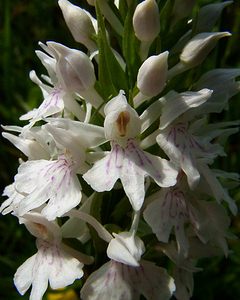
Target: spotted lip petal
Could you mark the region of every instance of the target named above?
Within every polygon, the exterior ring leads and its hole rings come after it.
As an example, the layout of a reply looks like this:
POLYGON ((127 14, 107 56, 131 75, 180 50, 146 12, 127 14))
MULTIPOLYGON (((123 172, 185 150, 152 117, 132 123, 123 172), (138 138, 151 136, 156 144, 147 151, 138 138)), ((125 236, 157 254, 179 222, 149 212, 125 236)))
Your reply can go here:
POLYGON ((76 174, 72 170, 72 164, 65 156, 61 156, 58 160, 54 161, 38 160, 40 161, 29 161, 22 164, 19 168, 18 173, 15 177, 15 187, 18 192, 25 195, 25 198, 19 203, 18 212, 21 216, 31 210, 40 206, 48 201, 47 205, 42 209, 42 214, 50 220, 52 220, 62 215, 79 204, 81 197, 81 188, 76 174))
POLYGON ((144 218, 150 226, 157 237, 159 241, 167 243, 171 232, 173 227, 175 232, 176 238, 178 245, 179 252, 180 252, 186 255, 188 251, 188 242, 186 234, 184 228, 185 223, 190 220, 188 208, 184 193, 182 190, 176 187, 164 189, 157 193, 154 197, 155 200, 148 205, 144 212, 144 218))
POLYGON ((63 111, 64 107, 64 100, 63 102, 64 91, 60 89, 54 88, 56 89, 52 89, 51 93, 46 97, 40 106, 36 109, 35 109, 20 117, 20 120, 30 120, 33 126, 37 121, 38 121, 49 116, 51 116, 58 113, 63 111))
POLYGON ((159 186, 173 186, 176 182, 177 172, 175 168, 167 161, 149 154, 140 149, 134 140, 130 139, 125 149, 116 143, 112 143, 112 149, 110 153, 106 155, 103 159, 96 162, 92 168, 88 172, 83 175, 84 180, 97 192, 108 191, 112 189, 116 181, 120 178, 124 189, 134 209, 135 210, 139 210, 143 203, 145 195, 144 180, 146 176, 152 177, 159 186))
POLYGON ((54 289, 62 288, 68 285, 73 283, 75 279, 82 277, 83 273, 82 268, 83 264, 76 259, 72 257, 68 254, 61 250, 60 246, 56 244, 52 244, 38 239, 37 244, 38 248, 38 252, 34 255, 28 259, 20 266, 15 274, 14 279, 14 283, 20 293, 23 295, 29 288, 32 285, 30 300, 41 300, 47 288, 49 282, 51 287, 54 289))
POLYGON ((200 179, 200 174, 197 168, 197 157, 204 157, 211 156, 211 153, 208 153, 207 149, 203 146, 201 144, 188 130, 188 125, 182 122, 174 124, 172 127, 168 127, 159 134, 156 139, 158 144, 175 163, 180 166, 187 176, 189 185, 192 189, 197 185, 200 179))
POLYGON ((91 300, 114 299, 119 300, 123 299, 125 300, 140 299, 140 295, 144 295, 145 298, 149 300, 167 300, 171 298, 171 296, 175 290, 175 286, 173 280, 164 269, 157 266, 153 263, 146 261, 141 261, 141 265, 138 267, 131 267, 111 260, 105 264, 99 269, 91 274, 84 285, 81 291, 81 298, 84 300, 91 300))

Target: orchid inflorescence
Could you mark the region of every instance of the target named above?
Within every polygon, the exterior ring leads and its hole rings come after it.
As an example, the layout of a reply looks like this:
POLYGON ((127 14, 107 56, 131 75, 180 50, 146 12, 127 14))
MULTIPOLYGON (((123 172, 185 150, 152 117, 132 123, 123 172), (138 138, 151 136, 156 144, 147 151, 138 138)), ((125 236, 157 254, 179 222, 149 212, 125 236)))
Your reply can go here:
POLYGON ((140 3, 135 0, 107 1, 103 0, 87 1, 95 15, 65 0, 58 0, 60 8, 73 37, 85 51, 73 49, 56 42, 39 43, 41 49, 35 52, 49 74, 39 78, 34 70, 30 72, 30 79, 41 88, 44 101, 37 107, 19 118, 27 123, 22 127, 5 125, 3 136, 16 146, 26 156, 26 160, 21 160, 14 182, 5 188, 3 195, 7 197, 0 207, 1 214, 13 213, 36 239, 37 252, 18 268, 14 277, 15 286, 22 296, 32 286, 30 300, 41 300, 49 284, 52 289, 65 288, 77 279, 81 281, 81 299, 86 300, 124 299, 135 300, 142 296, 152 300, 167 300, 173 296, 179 300, 191 299, 193 291, 193 274, 200 270, 197 266, 198 259, 214 255, 228 254, 227 238, 231 238, 229 210, 234 216, 237 212, 237 207, 230 195, 226 183, 239 180, 237 175, 212 168, 217 157, 226 155, 223 147, 224 141, 238 130, 239 121, 209 123, 210 114, 222 112, 228 105, 228 100, 240 91, 240 84, 236 79, 240 74, 240 69, 212 69, 190 81, 188 74, 202 64, 220 39, 230 36, 230 32, 211 32, 222 11, 231 1, 203 6, 198 13, 198 18, 189 19, 195 1, 163 1, 145 0, 140 3), (177 40, 171 39, 177 29, 183 33, 177 40))

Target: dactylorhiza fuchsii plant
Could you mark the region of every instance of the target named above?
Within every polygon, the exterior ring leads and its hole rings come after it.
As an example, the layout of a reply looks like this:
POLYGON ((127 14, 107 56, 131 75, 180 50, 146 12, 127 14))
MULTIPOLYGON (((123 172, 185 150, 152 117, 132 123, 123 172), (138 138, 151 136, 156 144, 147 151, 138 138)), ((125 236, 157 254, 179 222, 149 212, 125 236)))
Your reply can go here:
POLYGON ((240 91, 240 83, 236 80, 240 75, 240 69, 213 69, 194 77, 188 75, 202 64, 221 38, 230 39, 230 32, 213 32, 214 25, 224 9, 231 1, 204 6, 192 17, 193 1, 165 1, 145 0, 140 3, 134 0, 108 1, 103 0, 87 1, 94 15, 66 0, 59 0, 59 7, 75 41, 79 42, 85 51, 74 49, 53 41, 39 44, 41 49, 35 52, 48 73, 39 78, 34 70, 30 72, 30 79, 41 88, 44 101, 36 108, 20 117, 25 122, 23 126, 4 126, 3 136, 15 145, 26 157, 20 164, 13 183, 5 188, 3 195, 7 197, 0 207, 1 214, 10 213, 20 221, 36 239, 36 253, 18 268, 14 277, 15 286, 22 296, 31 288, 30 300, 41 300, 49 285, 53 289, 64 288, 77 280, 81 281, 80 299, 86 300, 125 299, 134 300, 139 299, 166 300, 174 297, 179 300, 191 299, 193 291, 193 274, 201 270, 196 266, 199 258, 217 255, 228 255, 227 238, 234 237, 229 230, 231 215, 237 214, 237 207, 228 190, 229 182, 238 180, 238 174, 215 170, 212 166, 217 157, 226 155, 223 145, 227 138, 238 130, 239 121, 211 123, 209 117, 226 109, 230 98, 240 91), (176 39, 175 31, 183 33, 176 39))

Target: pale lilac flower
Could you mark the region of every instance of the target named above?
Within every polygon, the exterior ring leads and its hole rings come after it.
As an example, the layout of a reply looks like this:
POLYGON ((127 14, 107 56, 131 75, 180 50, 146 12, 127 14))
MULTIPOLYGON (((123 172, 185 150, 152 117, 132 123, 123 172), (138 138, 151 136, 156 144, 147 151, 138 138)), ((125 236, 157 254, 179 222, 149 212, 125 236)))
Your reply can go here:
POLYGON ((96 162, 92 168, 82 176, 91 186, 96 192, 108 191, 112 189, 116 181, 120 178, 124 189, 134 209, 138 211, 141 207, 145 196, 144 180, 146 176, 151 176, 159 186, 166 187, 174 185, 176 182, 177 171, 170 162, 166 160, 143 151, 138 145, 137 137, 140 133, 141 126, 139 117, 134 109, 128 104, 124 95, 121 91, 120 94, 107 103, 104 110, 106 115, 104 125, 105 135, 111 142, 111 151, 102 159, 96 162))
POLYGON ((14 277, 14 283, 20 294, 24 295, 27 290, 32 286, 30 297, 29 300, 41 300, 48 286, 48 281, 51 288, 56 289, 65 287, 73 283, 75 279, 81 278, 83 275, 83 263, 73 256, 72 253, 76 254, 79 258, 84 257, 86 261, 86 256, 73 250, 73 252, 61 242, 61 232, 60 228, 56 223, 50 222, 37 213, 25 214, 20 220, 37 239, 36 244, 38 252, 24 262, 17 270, 14 277))

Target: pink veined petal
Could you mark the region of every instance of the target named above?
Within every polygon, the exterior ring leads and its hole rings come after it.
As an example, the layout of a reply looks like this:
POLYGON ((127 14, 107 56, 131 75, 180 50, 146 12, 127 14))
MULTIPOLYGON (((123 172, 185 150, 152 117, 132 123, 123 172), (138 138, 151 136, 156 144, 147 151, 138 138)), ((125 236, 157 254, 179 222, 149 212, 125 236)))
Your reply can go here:
POLYGON ((200 178, 199 172, 196 166, 196 158, 200 156, 205 157, 207 152, 201 146, 187 130, 187 125, 183 123, 179 123, 172 127, 173 128, 168 128, 160 133, 157 137, 157 141, 160 146, 164 151, 176 164, 180 166, 186 174, 188 178, 189 185, 192 189, 197 185, 200 178))
POLYGON ((151 163, 146 165, 146 170, 149 176, 152 177, 157 184, 162 187, 167 187, 172 186, 176 184, 176 180, 178 173, 178 171, 176 167, 173 163, 167 160, 153 155, 148 153, 145 153, 146 156, 151 163), (153 166, 152 168, 150 167, 153 166))
POLYGON ((83 275, 82 267, 83 269, 83 264, 76 259, 65 252, 61 251, 62 250, 57 247, 52 247, 52 248, 48 250, 52 251, 50 253, 48 262, 51 267, 50 268, 49 277, 49 281, 51 288, 55 289, 62 288, 73 283, 75 280, 81 278, 83 275))
POLYGON ((157 193, 156 194, 156 200, 149 204, 144 212, 144 218, 150 226, 157 237, 159 241, 165 242, 167 243, 171 232, 173 227, 175 232, 177 242, 179 251, 185 255, 188 250, 188 241, 185 232, 184 227, 184 223, 189 220, 189 215, 184 196, 184 193, 180 189, 176 188, 171 188, 167 189, 164 189, 157 193))
POLYGON ((156 194, 157 199, 149 204, 145 210, 144 213, 144 218, 148 224, 149 224, 153 231, 156 235, 159 240, 163 242, 168 242, 169 236, 171 232, 173 226, 172 222, 169 222, 169 204, 166 200, 164 196, 166 192, 164 189, 156 194))
POLYGON ((56 193, 55 191, 53 191, 50 199, 46 207, 43 208, 42 213, 48 220, 53 220, 57 217, 61 217, 61 216, 69 211, 80 203, 82 197, 81 188, 78 178, 75 174, 65 174, 65 175, 59 183, 56 193), (66 177, 68 178, 63 178, 66 177))
POLYGON ((81 187, 77 177, 72 170, 72 162, 68 160, 65 156, 61 156, 57 161, 47 161, 43 160, 39 161, 29 161, 20 165, 19 172, 15 177, 16 183, 16 188, 28 195, 19 203, 19 208, 18 213, 22 215, 33 209, 38 207, 49 200, 48 203, 42 212, 49 220, 53 220, 58 216, 60 216, 76 206, 81 201, 81 187))
POLYGON ((46 97, 40 106, 36 109, 35 109, 20 117, 20 120, 30 120, 34 123, 42 119, 55 114, 62 111, 64 108, 64 102, 62 98, 63 97, 63 93, 61 89, 53 89, 50 94, 46 97))
POLYGON ((152 262, 142 261, 142 262, 140 267, 130 267, 120 263, 111 261, 102 266, 101 268, 90 275, 83 287, 81 291, 81 298, 84 300, 100 300, 104 299, 127 300, 138 300, 141 294, 145 296, 146 299, 151 300, 169 300, 175 288, 175 286, 172 279, 165 270, 156 266, 152 262))
POLYGON ((172 295, 175 290, 175 285, 173 279, 167 274, 166 270, 157 266, 153 263, 148 261, 142 260, 141 262, 141 266, 137 268, 132 268, 128 269, 129 273, 129 277, 131 281, 131 286, 137 289, 138 293, 143 295, 146 299, 151 300, 166 300, 170 299, 172 295))
POLYGON ((38 252, 33 256, 26 261, 17 271, 14 278, 14 282, 17 288, 21 294, 24 294, 29 288, 32 285, 30 300, 41 300, 46 290, 48 285, 48 280, 52 289, 63 288, 67 286, 67 285, 72 284, 75 279, 82 277, 83 273, 82 268, 83 264, 76 259, 61 250, 58 244, 54 244, 46 242, 40 239, 37 239, 38 252))
POLYGON ((137 299, 133 295, 131 288, 128 281, 124 280, 124 276, 123 269, 124 265, 113 261, 111 261, 106 263, 99 269, 91 274, 85 283, 81 291, 81 299, 86 300, 104 300, 102 299, 128 300, 137 299))
POLYGON ((18 169, 18 173, 15 177, 15 187, 17 191, 24 194, 28 194, 32 193, 35 189, 36 185, 42 186, 44 182, 45 178, 45 177, 41 176, 41 172, 47 168, 49 168, 50 165, 54 163, 53 161, 43 160, 35 160, 33 161, 28 161, 21 164, 18 169))
POLYGON ((124 191, 128 197, 131 204, 134 210, 136 210, 136 211, 140 209, 143 203, 145 195, 145 191, 144 180, 145 174, 135 163, 127 154, 124 159, 123 166, 121 170, 121 174, 120 176, 124 191))
POLYGON ((117 145, 113 145, 111 152, 107 154, 104 158, 96 162, 92 168, 88 172, 83 175, 83 178, 95 191, 99 192, 106 191, 110 191, 113 187, 120 175, 120 171, 123 165, 124 153, 124 149, 117 145))
POLYGON ((158 185, 162 187, 168 187, 174 185, 176 182, 176 178, 178 173, 173 164, 166 160, 148 153, 139 148, 133 140, 130 140, 128 143, 126 155, 134 162, 136 166, 140 168, 143 172, 145 176, 149 176, 153 178, 158 185))

